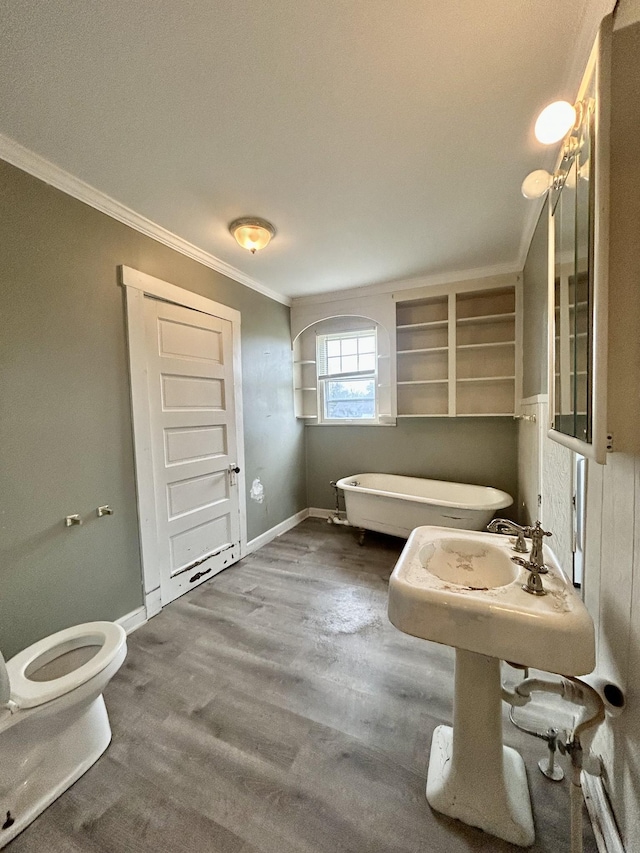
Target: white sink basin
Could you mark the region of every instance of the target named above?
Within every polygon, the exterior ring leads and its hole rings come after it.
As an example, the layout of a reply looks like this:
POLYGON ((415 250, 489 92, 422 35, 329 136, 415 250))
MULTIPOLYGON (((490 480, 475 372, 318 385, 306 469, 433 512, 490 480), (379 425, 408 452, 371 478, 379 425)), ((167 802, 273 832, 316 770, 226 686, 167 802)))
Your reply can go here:
POLYGON ((436 527, 419 527, 413 531, 390 578, 388 611, 391 622, 404 633, 456 647, 455 693, 453 727, 439 725, 433 733, 426 789, 427 800, 434 809, 522 847, 533 844, 535 836, 525 767, 521 755, 502 743, 500 661, 504 660, 565 675, 582 675, 592 671, 595 663, 594 625, 578 594, 545 547, 544 556, 550 572, 542 576, 546 595, 531 595, 522 588, 528 571, 512 561, 511 539, 503 535, 436 527))
POLYGON ((595 665, 595 645, 593 623, 580 597, 545 547, 545 560, 550 572, 542 576, 547 595, 535 597, 521 588, 527 577, 527 570, 513 563, 510 538, 504 535, 460 530, 453 536, 451 528, 419 527, 413 531, 390 578, 389 593, 389 619, 397 628, 408 634, 504 660, 565 675, 582 675, 591 672, 595 665))
POLYGON ((469 590, 487 590, 506 585, 513 582, 518 577, 518 568, 510 559, 503 549, 486 542, 478 542, 472 539, 455 537, 438 539, 421 546, 419 553, 419 559, 423 567, 442 581, 464 587, 469 590))

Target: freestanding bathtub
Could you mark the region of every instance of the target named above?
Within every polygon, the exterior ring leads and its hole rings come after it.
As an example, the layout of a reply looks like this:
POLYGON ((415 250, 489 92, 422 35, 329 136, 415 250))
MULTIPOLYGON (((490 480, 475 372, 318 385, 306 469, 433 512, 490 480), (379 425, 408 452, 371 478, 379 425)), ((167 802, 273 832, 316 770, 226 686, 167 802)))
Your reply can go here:
POLYGON ((344 491, 347 519, 350 525, 406 538, 414 528, 424 525, 431 525, 474 530, 483 530, 497 511, 511 505, 514 501, 506 492, 489 487, 387 474, 364 473, 340 479, 336 485, 344 491))

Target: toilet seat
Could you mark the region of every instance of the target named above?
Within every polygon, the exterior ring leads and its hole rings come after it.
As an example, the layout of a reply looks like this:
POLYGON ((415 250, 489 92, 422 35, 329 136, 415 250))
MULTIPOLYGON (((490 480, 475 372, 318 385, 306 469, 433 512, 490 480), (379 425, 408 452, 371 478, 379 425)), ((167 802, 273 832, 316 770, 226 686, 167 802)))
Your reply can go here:
POLYGON ((19 708, 33 708, 58 698, 83 684, 102 671, 111 661, 126 641, 126 633, 120 625, 112 622, 98 621, 73 626, 46 637, 23 650, 5 664, 9 678, 12 702, 19 708), (98 651, 90 660, 63 676, 47 681, 34 681, 25 674, 34 663, 41 667, 67 652, 87 646, 98 646, 98 651))

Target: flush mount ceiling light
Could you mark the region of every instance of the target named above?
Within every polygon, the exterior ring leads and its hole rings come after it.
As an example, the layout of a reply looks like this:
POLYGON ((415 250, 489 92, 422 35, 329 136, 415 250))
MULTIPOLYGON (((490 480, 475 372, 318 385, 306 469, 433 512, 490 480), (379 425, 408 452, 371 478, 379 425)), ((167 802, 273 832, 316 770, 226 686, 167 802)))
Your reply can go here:
POLYGON ((244 217, 233 221, 229 226, 229 230, 240 246, 248 250, 253 254, 257 251, 267 246, 276 233, 276 230, 272 224, 263 219, 255 217, 244 217))
POLYGON ((578 103, 575 107, 566 101, 557 101, 550 104, 542 110, 536 121, 534 131, 537 140, 545 145, 553 144, 561 140, 571 131, 579 126, 582 113, 582 104, 578 103))

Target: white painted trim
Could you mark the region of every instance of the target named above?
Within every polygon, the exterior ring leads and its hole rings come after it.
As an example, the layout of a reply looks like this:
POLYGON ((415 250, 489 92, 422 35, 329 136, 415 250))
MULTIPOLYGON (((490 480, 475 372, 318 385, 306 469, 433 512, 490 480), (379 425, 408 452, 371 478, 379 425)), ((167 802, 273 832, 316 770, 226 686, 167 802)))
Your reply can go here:
POLYGON ((455 417, 457 414, 457 294, 454 292, 448 294, 448 324, 447 329, 448 351, 448 400, 447 413, 449 417, 455 417))
POLYGON ((310 512, 308 509, 304 509, 261 534, 247 543, 245 551, 245 555, 251 554, 281 535, 287 532, 295 527, 309 516, 310 512))
POLYGON ((144 294, 223 319, 239 323, 241 316, 240 312, 234 309, 193 292, 169 283, 124 265, 119 268, 120 283, 127 288, 132 288, 144 294))
MULTIPOLYGON (((329 509, 314 507, 309 507, 308 510, 308 516, 314 518, 323 518, 327 519, 335 514, 335 509, 329 509)), ((342 512, 341 516, 345 514, 342 512)))
POLYGON ((145 606, 141 606, 135 610, 121 617, 115 621, 124 628, 127 634, 129 634, 147 622, 147 615, 145 606))
MULTIPOLYGON (((141 558, 146 609, 148 619, 160 612, 161 605, 159 562, 157 547, 158 522, 154 489, 153 461, 151 447, 151 427, 148 403, 144 307, 144 296, 154 297, 228 321, 231 325, 237 446, 236 463, 244 473, 245 467, 242 390, 241 343, 241 315, 239 311, 126 266, 120 266, 119 278, 125 292, 131 401, 134 441, 134 454, 141 558)), ((240 558, 247 552, 247 524, 245 476, 237 479, 239 508, 240 558)))
POLYGON ((521 404, 524 405, 533 405, 545 403, 548 403, 548 394, 538 394, 527 398, 522 399, 521 404))
POLYGON ((159 559, 157 551, 157 525, 155 499, 153 484, 153 465, 151 445, 151 428, 147 397, 147 376, 144 331, 144 292, 135 288, 125 286, 126 316, 130 386, 130 396, 133 426, 133 442, 140 551, 146 609, 149 618, 161 610, 160 597, 159 559), (157 600, 147 600, 153 593, 157 594, 157 600))
POLYGON ((625 853, 625 851, 605 789, 601 778, 592 776, 582 772, 581 777, 584 797, 599 853, 625 853))
MULTIPOLYGON (((403 291, 442 286, 506 275, 516 275, 522 272, 523 264, 515 263, 503 264, 436 275, 426 275, 410 279, 373 284, 338 291, 324 292, 307 296, 293 297, 292 304, 296 306, 302 306, 335 301, 345 299, 353 299, 365 296, 392 294, 403 291)), ((415 297, 407 295, 405 299, 410 299, 415 297)), ((506 286, 501 283, 494 286, 506 286)))
POLYGON ((0 133, 0 158, 116 220, 243 285, 287 306, 291 306, 291 298, 274 291, 208 252, 187 241, 100 191, 8 137, 0 133))
POLYGON ((515 361, 514 404, 514 413, 517 413, 521 404, 523 391, 524 358, 523 351, 523 328, 524 324, 523 309, 523 274, 519 274, 515 286, 515 344, 514 357, 515 361))
POLYGON ((161 592, 159 587, 145 594, 145 606, 147 614, 147 619, 150 619, 161 612, 162 609, 161 592))

